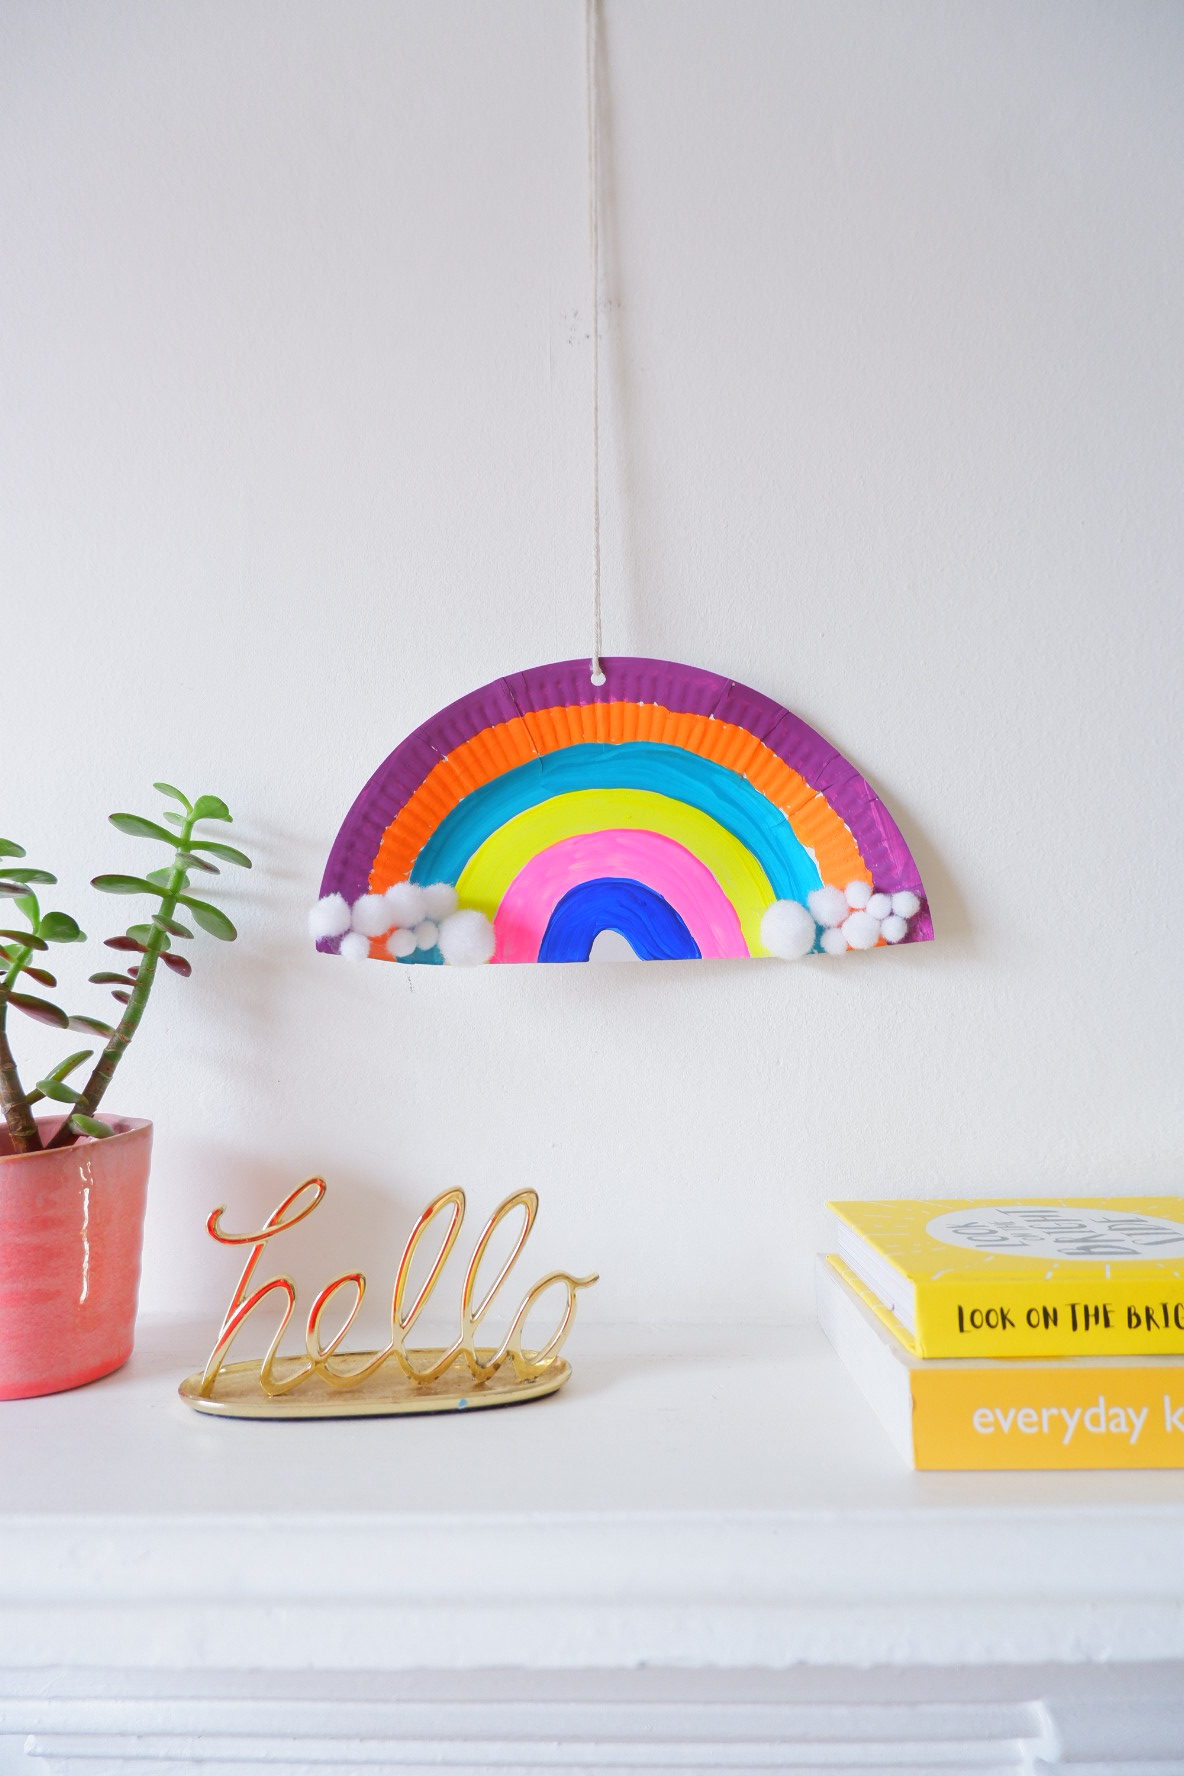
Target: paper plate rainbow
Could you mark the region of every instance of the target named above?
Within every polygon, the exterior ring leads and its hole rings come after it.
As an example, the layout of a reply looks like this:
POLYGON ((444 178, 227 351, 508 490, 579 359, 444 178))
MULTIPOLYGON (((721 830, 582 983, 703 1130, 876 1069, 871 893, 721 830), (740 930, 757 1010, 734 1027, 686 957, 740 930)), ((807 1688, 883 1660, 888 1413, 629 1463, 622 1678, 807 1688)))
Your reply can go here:
MULTIPOLYGON (((587 659, 538 667, 497 680, 442 710, 400 744, 362 789, 339 832, 324 873, 321 896, 341 896, 348 907, 403 883, 452 884, 462 908, 477 909, 493 922, 493 962, 587 961, 600 934, 616 931, 640 959, 760 957, 773 954, 761 931, 773 903, 796 902, 798 915, 824 885, 850 890, 851 906, 891 914, 890 896, 913 916, 883 925, 890 941, 923 942, 933 935, 919 872, 890 813, 857 770, 801 719, 759 693, 707 671, 647 658, 605 658, 606 684, 592 686, 587 659)), ((827 913, 803 949, 847 949, 847 941, 824 941, 840 921, 827 913)), ((391 959, 384 937, 356 921, 376 959, 391 959)), ((435 945, 399 959, 437 964, 444 958, 435 945)), ((318 947, 338 951, 342 936, 321 934, 318 947)))

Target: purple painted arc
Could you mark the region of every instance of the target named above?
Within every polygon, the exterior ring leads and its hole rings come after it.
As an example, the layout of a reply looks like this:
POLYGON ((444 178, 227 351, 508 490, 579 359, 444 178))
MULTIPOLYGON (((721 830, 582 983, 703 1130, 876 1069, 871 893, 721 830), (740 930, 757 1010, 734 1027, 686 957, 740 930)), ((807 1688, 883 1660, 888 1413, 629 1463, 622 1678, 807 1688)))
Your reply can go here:
MULTIPOLYGON (((554 707, 625 701, 659 704, 677 713, 696 713, 743 727, 801 775, 826 800, 850 830, 878 888, 889 892, 907 888, 925 894, 917 870, 896 823, 865 779, 815 729, 763 694, 715 673, 660 660, 614 656, 604 659, 605 685, 592 686, 587 658, 537 667, 498 679, 449 705, 420 726, 378 768, 357 797, 338 834, 324 872, 321 893, 341 892, 350 903, 368 890, 370 870, 385 831, 436 764, 458 746, 489 727, 521 715, 554 707)), ((915 941, 933 936, 927 908, 918 915, 909 937, 915 941)))
POLYGON ((622 828, 579 834, 550 846, 521 868, 504 895, 493 919, 497 942, 495 962, 536 962, 554 907, 572 887, 607 876, 631 876, 654 890, 680 915, 705 959, 747 957, 750 953, 734 908, 711 871, 684 846, 662 834, 622 828))

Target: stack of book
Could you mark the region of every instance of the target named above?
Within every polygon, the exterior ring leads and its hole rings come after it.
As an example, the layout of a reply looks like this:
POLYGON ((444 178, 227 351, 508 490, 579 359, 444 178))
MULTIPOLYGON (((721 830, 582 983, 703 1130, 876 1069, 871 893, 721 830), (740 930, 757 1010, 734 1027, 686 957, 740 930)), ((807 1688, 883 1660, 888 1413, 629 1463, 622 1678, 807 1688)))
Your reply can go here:
POLYGON ((834 1217, 834 1251, 819 1261, 818 1298, 822 1327, 904 1458, 918 1469, 1184 1468, 1184 1197, 834 1202, 828 1205, 834 1217))

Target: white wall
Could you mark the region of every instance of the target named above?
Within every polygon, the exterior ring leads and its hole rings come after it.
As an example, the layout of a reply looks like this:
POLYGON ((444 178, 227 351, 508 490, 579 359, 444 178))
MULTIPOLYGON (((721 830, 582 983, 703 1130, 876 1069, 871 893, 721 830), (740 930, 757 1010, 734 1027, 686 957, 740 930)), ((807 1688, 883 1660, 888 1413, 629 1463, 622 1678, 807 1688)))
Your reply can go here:
MULTIPOLYGON (((193 982, 165 981, 109 1106, 158 1123, 145 1304, 221 1305, 233 1267, 201 1230, 215 1202, 243 1224, 314 1168, 336 1186, 304 1255, 368 1265, 382 1295, 413 1208, 458 1181, 482 1210, 526 1182, 544 1196, 535 1260, 601 1268, 589 1316, 667 1319, 805 1313, 822 1201, 831 1194, 1175 1190, 1180 1182, 1180 243, 1184 11, 1165 0, 607 0, 606 646, 730 672, 800 711, 867 772, 901 822, 931 890, 937 943, 839 963, 411 971, 345 965, 310 952, 303 921, 336 827, 368 773, 426 715, 504 670, 581 653, 589 640, 582 8, 573 0, 7 0, 0 15, 3 230, 3 829, 62 874, 62 899, 101 937, 133 910, 85 887, 95 870, 146 866, 145 848, 105 826, 111 808, 154 812, 153 777, 226 796, 259 868, 226 886, 241 943, 202 942, 193 982)), ((101 990, 73 985, 72 1008, 103 1012, 101 990)), ((59 1050, 26 1024, 30 1060, 59 1050)), ((64 958, 77 983, 103 956, 64 958)))

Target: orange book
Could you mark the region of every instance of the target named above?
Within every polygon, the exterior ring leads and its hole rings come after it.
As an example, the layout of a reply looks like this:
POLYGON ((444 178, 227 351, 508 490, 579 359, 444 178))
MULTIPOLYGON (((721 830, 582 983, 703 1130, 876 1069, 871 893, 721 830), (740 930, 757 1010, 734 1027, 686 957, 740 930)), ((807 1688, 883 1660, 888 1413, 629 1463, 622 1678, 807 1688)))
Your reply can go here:
POLYGON ((902 1456, 913 1467, 926 1470, 1184 1468, 1184 1356, 1111 1356, 990 1360, 983 1358, 925 1359, 913 1355, 905 1329, 839 1257, 819 1260, 818 1305, 822 1328, 902 1456))

